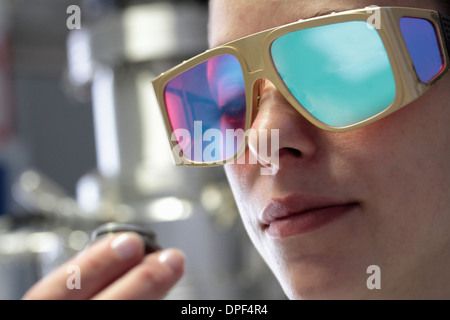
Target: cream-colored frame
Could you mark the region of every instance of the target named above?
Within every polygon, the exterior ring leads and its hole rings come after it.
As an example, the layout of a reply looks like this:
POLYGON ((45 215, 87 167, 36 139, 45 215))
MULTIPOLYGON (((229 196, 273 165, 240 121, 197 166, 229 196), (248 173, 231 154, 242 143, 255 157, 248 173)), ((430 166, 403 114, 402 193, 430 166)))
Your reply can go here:
MULTIPOLYGON (((362 9, 346 11, 300 21, 260 32, 228 43, 206 51, 177 66, 162 74, 152 81, 174 157, 180 157, 180 149, 175 141, 171 139, 173 133, 165 105, 164 90, 168 82, 180 74, 201 63, 215 56, 226 54, 230 54, 236 57, 240 63, 243 71, 245 84, 247 110, 245 130, 249 129, 254 116, 256 101, 258 97, 258 85, 260 79, 266 79, 272 82, 291 105, 303 116, 316 126, 322 129, 335 132, 346 131, 364 126, 390 114, 416 100, 448 72, 450 59, 443 29, 440 21, 439 12, 431 10, 400 7, 371 7, 362 9), (381 20, 377 30, 383 42, 390 60, 396 84, 396 96, 391 106, 375 116, 355 124, 344 127, 333 127, 325 124, 313 117, 291 94, 282 81, 273 64, 270 53, 270 48, 273 41, 279 37, 290 32, 320 26, 349 21, 369 21, 373 18, 376 13, 381 20), (419 79, 400 30, 399 21, 401 17, 423 18, 429 20, 434 26, 438 36, 444 62, 444 68, 440 74, 427 83, 423 83, 419 79)), ((233 157, 219 162, 195 162, 183 156, 183 161, 175 161, 178 165, 197 166, 209 166, 235 162, 244 152, 248 142, 246 137, 244 143, 233 157)))

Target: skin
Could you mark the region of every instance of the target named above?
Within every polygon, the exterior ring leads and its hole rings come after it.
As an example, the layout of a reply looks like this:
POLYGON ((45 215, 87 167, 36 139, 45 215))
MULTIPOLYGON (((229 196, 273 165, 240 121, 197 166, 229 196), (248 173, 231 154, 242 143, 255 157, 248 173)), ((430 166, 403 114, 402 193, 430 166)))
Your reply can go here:
MULTIPOLYGON (((423 97, 403 109, 370 125, 345 133, 326 132, 312 125, 291 107, 274 85, 267 81, 262 91, 259 109, 252 125, 252 129, 279 129, 279 171, 273 175, 260 175, 260 169, 265 159, 261 158, 260 165, 226 165, 226 172, 246 228, 254 244, 278 279, 288 297, 292 299, 359 299, 394 298, 409 299, 432 298, 450 298, 448 267, 450 263, 450 132, 450 90, 450 77, 447 75, 423 97), (280 239, 268 236, 257 216, 272 199, 279 199, 294 193, 298 193, 335 199, 344 202, 357 202, 357 207, 348 214, 316 230, 280 239), (382 290, 369 290, 366 285, 368 266, 375 264, 381 268, 382 290)), ((212 47, 262 30, 296 21, 325 11, 367 7, 374 1, 352 1, 246 0, 213 0, 210 12, 210 43, 212 47)), ((424 1, 377 1, 377 5, 394 5, 416 7, 424 7, 424 1)), ((430 2, 426 2, 425 8, 433 9, 430 2)))
MULTIPOLYGON (((225 169, 245 226, 254 244, 276 276, 290 299, 375 299, 380 298, 421 299, 450 298, 450 278, 447 273, 450 262, 450 132, 450 90, 450 76, 446 75, 442 80, 420 99, 399 111, 368 126, 346 133, 330 133, 314 127, 291 107, 272 84, 266 81, 261 94, 261 101, 252 126, 255 129, 279 129, 279 170, 273 175, 261 175, 260 170, 265 162, 261 157, 256 165, 228 165, 225 169), (258 219, 258 215, 271 199, 281 198, 292 193, 299 193, 325 197, 358 204, 351 212, 336 220, 313 231, 280 239, 268 236, 258 219), (381 268, 381 290, 367 290, 367 267, 375 264, 381 268)), ((143 243, 135 233, 112 236, 99 241, 47 276, 26 293, 24 299, 162 299, 182 276, 184 271, 184 256, 179 251, 172 249, 145 255, 143 243), (68 290, 66 283, 70 275, 66 272, 73 264, 80 268, 81 290, 68 290)), ((326 11, 359 8, 374 4, 370 1, 291 0, 212 0, 210 10, 209 39, 211 47, 269 28, 291 22, 326 11)), ((377 5, 392 5, 434 8, 432 1, 376 1, 377 5)))

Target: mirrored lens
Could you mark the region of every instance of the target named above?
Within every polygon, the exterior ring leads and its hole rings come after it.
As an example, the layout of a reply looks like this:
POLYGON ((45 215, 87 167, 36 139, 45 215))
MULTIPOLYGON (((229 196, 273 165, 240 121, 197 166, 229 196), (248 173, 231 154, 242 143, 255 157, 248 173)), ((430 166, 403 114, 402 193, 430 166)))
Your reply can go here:
POLYGON ((246 115, 246 100, 244 80, 242 71, 239 61, 233 55, 221 55, 212 58, 190 69, 168 82, 165 88, 165 102, 170 123, 173 130, 172 140, 176 141, 187 159, 200 162, 219 162, 234 156, 241 145, 245 127, 246 115))
POLYGON ((416 71, 419 78, 422 82, 426 83, 431 80, 443 70, 444 65, 435 29, 431 23, 425 19, 406 17, 402 17, 400 20, 400 26, 405 42, 407 46, 416 71))
POLYGON ((271 46, 271 53, 273 61, 278 72, 288 89, 299 102, 309 113, 322 122, 333 127, 343 127, 355 124, 372 117, 383 111, 393 103, 396 92, 394 76, 389 59, 382 41, 376 29, 366 22, 362 21, 352 21, 305 29, 289 33, 276 39, 271 46))

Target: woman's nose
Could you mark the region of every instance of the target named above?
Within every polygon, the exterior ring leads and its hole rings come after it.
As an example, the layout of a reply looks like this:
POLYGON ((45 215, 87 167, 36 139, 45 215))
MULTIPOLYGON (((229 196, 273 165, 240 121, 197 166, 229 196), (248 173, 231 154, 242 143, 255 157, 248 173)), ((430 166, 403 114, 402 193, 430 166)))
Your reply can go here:
POLYGON ((285 166, 289 161, 303 159, 314 156, 317 147, 315 142, 317 137, 318 128, 313 125, 307 120, 286 100, 272 83, 266 80, 261 92, 260 97, 259 105, 254 116, 252 127, 252 131, 257 134, 249 135, 249 151, 265 169, 266 174, 274 174, 285 166))

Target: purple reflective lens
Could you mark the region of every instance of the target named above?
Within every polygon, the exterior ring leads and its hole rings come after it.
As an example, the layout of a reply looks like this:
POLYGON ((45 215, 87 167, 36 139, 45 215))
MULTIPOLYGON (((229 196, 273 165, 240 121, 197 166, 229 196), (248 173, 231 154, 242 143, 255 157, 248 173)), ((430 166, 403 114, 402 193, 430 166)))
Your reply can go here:
POLYGON ((402 17, 400 20, 400 26, 403 36, 416 70, 417 75, 422 82, 426 83, 430 81, 442 71, 444 66, 441 52, 436 32, 431 22, 425 19, 406 17, 402 17))
POLYGON ((221 55, 212 58, 186 71, 168 82, 164 92, 166 108, 173 133, 172 139, 175 139, 183 154, 187 159, 199 162, 217 162, 225 160, 233 156, 240 147, 244 133, 246 117, 246 100, 244 80, 242 71, 239 61, 233 55, 221 55), (235 137, 230 136, 237 133, 235 137))

